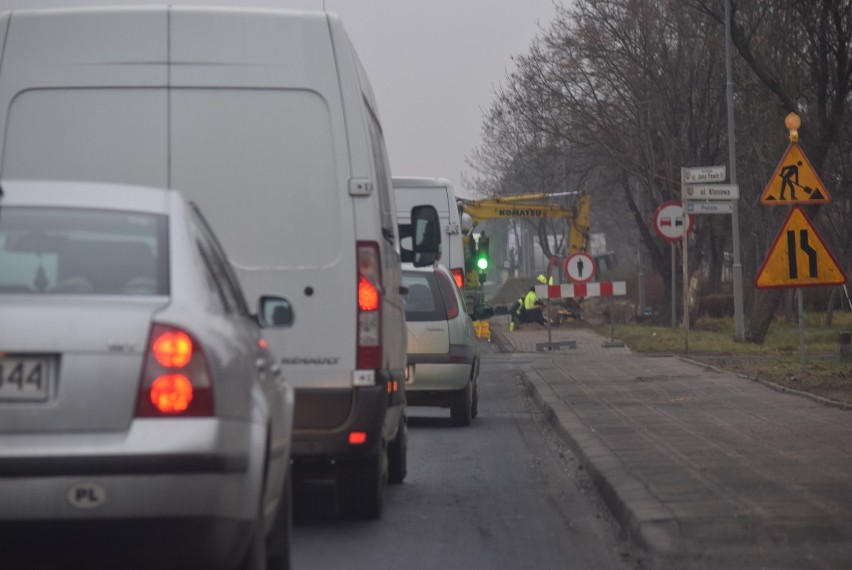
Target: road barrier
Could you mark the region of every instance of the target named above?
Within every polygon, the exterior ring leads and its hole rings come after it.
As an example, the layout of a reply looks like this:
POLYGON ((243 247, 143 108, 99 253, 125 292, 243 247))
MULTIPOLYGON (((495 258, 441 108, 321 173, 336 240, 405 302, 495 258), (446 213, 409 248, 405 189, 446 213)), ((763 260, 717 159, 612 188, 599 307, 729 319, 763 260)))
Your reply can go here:
POLYGON ((552 285, 539 285, 535 286, 535 292, 538 297, 547 299, 564 298, 602 297, 623 296, 627 295, 626 288, 626 282, 593 282, 589 283, 568 284, 552 285))

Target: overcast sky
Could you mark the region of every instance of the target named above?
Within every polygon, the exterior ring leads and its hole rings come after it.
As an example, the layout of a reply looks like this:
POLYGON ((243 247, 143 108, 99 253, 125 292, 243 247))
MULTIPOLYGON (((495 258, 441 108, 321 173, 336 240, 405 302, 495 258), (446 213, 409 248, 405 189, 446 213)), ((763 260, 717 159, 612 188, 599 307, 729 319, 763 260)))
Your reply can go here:
MULTIPOLYGON (((552 0, 325 0, 325 9, 339 14, 370 77, 378 103, 393 173, 397 175, 436 176, 450 178, 458 195, 472 197, 461 185, 461 172, 466 169, 465 158, 479 142, 483 112, 489 108, 495 86, 504 81, 508 70, 512 70, 511 56, 526 53, 540 26, 546 26, 555 13, 552 0)), ((65 7, 73 5, 161 5, 167 3, 147 0, 0 0, 0 9, 47 7, 65 7)), ((193 5, 233 5, 322 10, 324 0, 183 0, 172 4, 193 5)))

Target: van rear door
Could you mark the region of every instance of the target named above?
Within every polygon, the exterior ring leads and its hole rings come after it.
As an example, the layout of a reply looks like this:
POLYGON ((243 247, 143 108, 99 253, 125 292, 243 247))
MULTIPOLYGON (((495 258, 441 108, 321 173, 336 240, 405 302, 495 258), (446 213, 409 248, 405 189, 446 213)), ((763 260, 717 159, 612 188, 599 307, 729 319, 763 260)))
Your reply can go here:
POLYGON ((340 93, 326 18, 321 15, 295 23, 292 19, 246 13, 245 18, 223 17, 212 10, 200 18, 196 8, 174 8, 171 19, 170 105, 171 185, 199 203, 227 250, 251 303, 263 292, 288 297, 295 307, 293 328, 266 331, 272 348, 283 361, 285 375, 298 388, 350 388, 355 361, 356 275, 352 198, 347 194, 348 156, 340 93))

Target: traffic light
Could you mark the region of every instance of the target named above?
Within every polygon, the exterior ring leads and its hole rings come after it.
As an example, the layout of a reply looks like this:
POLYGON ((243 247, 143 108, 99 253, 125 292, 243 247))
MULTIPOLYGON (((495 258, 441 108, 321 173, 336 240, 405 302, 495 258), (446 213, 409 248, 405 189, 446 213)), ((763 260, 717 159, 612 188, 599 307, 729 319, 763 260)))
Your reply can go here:
POLYGON ((480 235, 477 246, 476 266, 481 271, 487 270, 489 265, 489 238, 484 235, 480 235))

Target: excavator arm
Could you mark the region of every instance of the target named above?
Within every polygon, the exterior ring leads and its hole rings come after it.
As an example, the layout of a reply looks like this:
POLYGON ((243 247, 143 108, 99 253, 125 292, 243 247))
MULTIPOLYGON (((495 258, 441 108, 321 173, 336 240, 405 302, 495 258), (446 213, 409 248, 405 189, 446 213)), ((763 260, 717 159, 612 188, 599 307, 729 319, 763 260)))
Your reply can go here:
POLYGON ((568 238, 568 255, 578 252, 589 252, 590 213, 591 203, 589 194, 580 193, 574 208, 565 205, 536 203, 536 200, 548 199, 559 194, 536 193, 477 200, 458 200, 459 210, 471 216, 474 226, 483 220, 516 218, 532 220, 549 219, 567 219, 570 223, 568 238))

